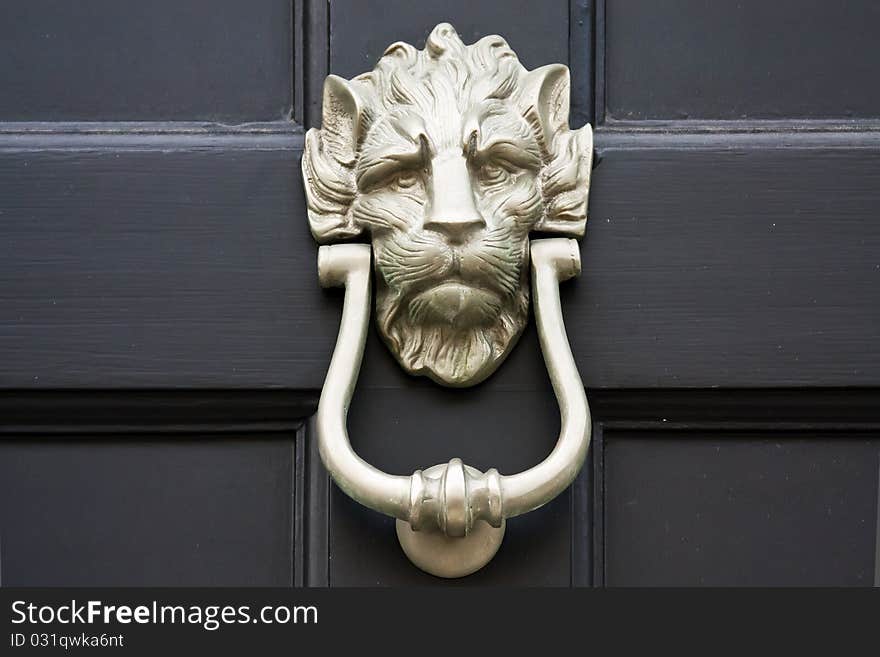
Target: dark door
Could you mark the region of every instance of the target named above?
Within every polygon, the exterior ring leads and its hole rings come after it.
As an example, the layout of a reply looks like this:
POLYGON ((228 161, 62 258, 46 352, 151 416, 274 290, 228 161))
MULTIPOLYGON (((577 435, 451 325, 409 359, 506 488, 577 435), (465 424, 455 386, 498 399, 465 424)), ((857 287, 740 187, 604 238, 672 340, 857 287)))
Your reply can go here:
MULTIPOLYGON (((880 12, 873 2, 722 2, 633 0, 292 2, 285 0, 127 3, 93 0, 72 5, 14 0, 0 23, 0 295, 0 575, 5 585, 399 585, 440 583, 412 566, 398 547, 392 520, 358 506, 328 482, 309 430, 340 318, 342 295, 320 290, 299 169, 304 129, 320 120, 320 87, 329 72, 348 78, 370 69, 388 44, 401 39, 420 46, 436 23, 450 21, 468 44, 491 32, 503 35, 528 67, 567 62, 572 72, 572 126, 594 124, 596 153, 581 278, 562 286, 566 325, 594 413, 594 439, 587 465, 571 490, 542 509, 510 521, 501 551, 485 569, 457 584, 539 585, 774 584, 874 585, 878 580, 878 496, 880 492, 880 227, 880 95, 875 44, 880 12)), ((515 472, 539 462, 554 444, 560 420, 531 324, 501 370, 475 389, 451 390, 406 375, 372 332, 348 423, 354 445, 363 458, 389 472, 407 473, 457 456, 476 467, 515 472)))

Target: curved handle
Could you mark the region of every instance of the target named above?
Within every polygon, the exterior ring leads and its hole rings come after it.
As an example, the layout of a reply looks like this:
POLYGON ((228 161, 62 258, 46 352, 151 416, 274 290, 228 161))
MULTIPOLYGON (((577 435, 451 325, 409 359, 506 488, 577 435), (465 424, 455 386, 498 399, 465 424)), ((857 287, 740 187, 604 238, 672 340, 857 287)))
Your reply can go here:
POLYGON ((324 287, 345 285, 344 305, 339 334, 320 399, 316 424, 321 458, 334 480, 345 493, 366 506, 405 522, 415 531, 436 532, 457 540, 469 535, 480 520, 495 528, 503 528, 504 520, 536 509, 562 493, 576 477, 586 457, 591 431, 591 420, 586 396, 568 341, 562 316, 558 284, 580 273, 580 259, 577 241, 560 238, 531 241, 531 266, 534 310, 544 359, 560 409, 561 429, 557 443, 544 462, 515 475, 500 475, 494 468, 483 474, 457 460, 409 476, 391 475, 380 471, 361 459, 351 447, 346 426, 346 417, 359 372, 368 328, 370 309, 371 248, 367 245, 347 244, 320 247, 318 259, 319 279, 324 287))

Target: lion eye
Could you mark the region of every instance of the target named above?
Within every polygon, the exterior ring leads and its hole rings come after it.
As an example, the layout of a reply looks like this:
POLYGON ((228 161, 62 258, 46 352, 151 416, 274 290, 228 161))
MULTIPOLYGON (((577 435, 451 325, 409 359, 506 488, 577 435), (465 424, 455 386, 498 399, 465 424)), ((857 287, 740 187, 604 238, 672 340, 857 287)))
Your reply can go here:
POLYGON ((480 177, 483 183, 489 185, 493 185, 505 182, 509 177, 509 172, 499 165, 487 163, 480 168, 480 177))
POLYGON ((398 173, 393 182, 393 185, 401 189, 408 189, 414 186, 418 180, 417 173, 410 171, 403 171, 405 172, 398 173))

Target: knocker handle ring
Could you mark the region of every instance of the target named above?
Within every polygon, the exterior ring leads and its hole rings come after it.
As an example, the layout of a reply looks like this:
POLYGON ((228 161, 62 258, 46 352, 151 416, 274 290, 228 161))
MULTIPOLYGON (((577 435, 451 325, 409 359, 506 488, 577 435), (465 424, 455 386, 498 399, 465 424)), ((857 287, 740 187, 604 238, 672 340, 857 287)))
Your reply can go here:
POLYGON ((545 364, 560 408, 561 429, 555 448, 541 463, 515 475, 501 475, 493 468, 484 473, 463 464, 458 458, 406 476, 383 473, 359 457, 352 448, 346 426, 347 412, 357 381, 367 335, 371 303, 371 246, 359 244, 343 244, 320 247, 318 258, 319 280, 324 287, 345 286, 344 306, 338 337, 319 403, 316 424, 320 455, 332 478, 345 493, 367 507, 397 518, 397 533, 406 555, 420 568, 440 577, 460 577, 476 571, 494 557, 503 537, 505 520, 537 509, 563 492, 572 482, 585 461, 591 433, 591 418, 584 388, 569 345, 561 310, 559 283, 580 274, 580 255, 576 240, 557 238, 530 241, 531 269, 534 311, 545 364))

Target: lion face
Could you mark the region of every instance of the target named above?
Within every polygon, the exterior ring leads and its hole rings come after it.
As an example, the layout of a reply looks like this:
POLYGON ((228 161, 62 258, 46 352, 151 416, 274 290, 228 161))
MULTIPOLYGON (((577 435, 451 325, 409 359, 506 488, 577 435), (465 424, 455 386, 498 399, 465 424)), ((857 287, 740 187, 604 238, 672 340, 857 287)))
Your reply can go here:
POLYGON ((590 126, 574 132, 568 130, 568 69, 558 64, 527 72, 501 37, 487 37, 472 46, 465 46, 451 27, 441 23, 432 33, 423 52, 401 42, 390 46, 374 71, 348 82, 331 75, 325 83, 323 129, 309 131, 302 163, 312 232, 322 242, 368 233, 373 244, 377 294, 376 313, 380 334, 403 367, 410 373, 427 375, 441 384, 455 386, 474 385, 489 376, 506 357, 526 324, 528 312, 529 233, 535 229, 579 236, 584 230, 592 144, 590 126))

